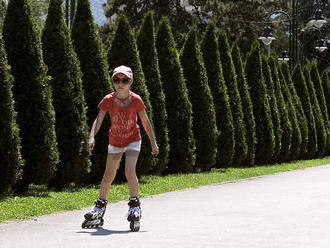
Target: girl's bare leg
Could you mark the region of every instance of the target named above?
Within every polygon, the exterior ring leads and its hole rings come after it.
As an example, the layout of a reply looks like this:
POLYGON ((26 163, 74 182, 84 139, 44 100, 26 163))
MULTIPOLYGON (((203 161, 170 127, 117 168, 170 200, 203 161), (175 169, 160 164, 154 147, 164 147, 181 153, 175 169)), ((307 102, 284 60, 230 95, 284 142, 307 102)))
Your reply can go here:
POLYGON ((106 167, 101 184, 101 188, 99 197, 105 199, 107 199, 108 194, 110 189, 110 187, 116 175, 119 164, 122 157, 123 153, 119 153, 115 154, 108 154, 107 158, 106 167))
POLYGON ((139 154, 140 153, 136 151, 132 151, 128 150, 129 151, 126 151, 125 170, 125 176, 126 176, 129 188, 131 198, 132 197, 138 197, 139 195, 139 188, 138 179, 136 175, 136 165, 138 158, 139 154))

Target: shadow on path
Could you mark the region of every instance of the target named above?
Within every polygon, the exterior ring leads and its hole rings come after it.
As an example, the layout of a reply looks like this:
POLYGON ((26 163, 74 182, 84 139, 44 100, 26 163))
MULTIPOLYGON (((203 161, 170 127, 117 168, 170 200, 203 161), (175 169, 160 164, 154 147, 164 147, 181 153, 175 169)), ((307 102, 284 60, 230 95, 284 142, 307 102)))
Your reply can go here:
MULTIPOLYGON (((111 230, 105 229, 101 227, 98 227, 95 232, 83 231, 75 232, 78 233, 84 233, 89 234, 95 236, 102 236, 116 234, 128 234, 133 232, 129 230, 122 230, 124 231, 118 230, 111 230)), ((145 231, 138 231, 141 232, 147 232, 145 231)), ((89 230, 91 230, 90 228, 89 230)))

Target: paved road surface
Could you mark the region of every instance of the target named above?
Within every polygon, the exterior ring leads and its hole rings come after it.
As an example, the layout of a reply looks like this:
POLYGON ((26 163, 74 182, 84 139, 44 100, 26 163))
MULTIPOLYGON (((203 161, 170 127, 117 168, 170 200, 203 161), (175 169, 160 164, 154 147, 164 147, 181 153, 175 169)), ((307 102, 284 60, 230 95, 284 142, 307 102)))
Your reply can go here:
POLYGON ((95 248, 129 248, 166 248, 207 248, 211 247, 224 248, 288 248, 330 248, 330 165, 322 166, 235 182, 214 185, 163 194, 142 199, 143 220, 140 232, 135 233, 129 232, 129 225, 124 216, 127 210, 127 202, 121 202, 109 205, 105 218, 106 223, 101 229, 81 229, 83 214, 91 208, 40 217, 34 220, 0 224, 0 248, 42 247, 53 248, 95 248))

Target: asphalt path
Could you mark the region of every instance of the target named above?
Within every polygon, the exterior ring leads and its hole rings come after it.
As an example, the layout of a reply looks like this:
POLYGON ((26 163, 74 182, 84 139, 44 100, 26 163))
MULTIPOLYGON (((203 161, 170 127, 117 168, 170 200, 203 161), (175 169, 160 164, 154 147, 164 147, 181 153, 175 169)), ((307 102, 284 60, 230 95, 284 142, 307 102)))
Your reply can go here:
POLYGON ((0 224, 0 248, 7 248, 43 247, 52 248, 88 248, 117 248, 140 248, 172 248, 176 247, 185 248, 213 247, 222 248, 257 248, 261 247, 288 248, 330 248, 330 164, 306 169, 226 183, 167 193, 141 199, 143 215, 140 232, 130 232, 129 224, 124 216, 128 209, 127 202, 109 203, 105 218, 105 223, 102 228, 94 229, 81 229, 83 215, 91 208, 39 217, 35 219, 26 221, 12 221, 0 224))

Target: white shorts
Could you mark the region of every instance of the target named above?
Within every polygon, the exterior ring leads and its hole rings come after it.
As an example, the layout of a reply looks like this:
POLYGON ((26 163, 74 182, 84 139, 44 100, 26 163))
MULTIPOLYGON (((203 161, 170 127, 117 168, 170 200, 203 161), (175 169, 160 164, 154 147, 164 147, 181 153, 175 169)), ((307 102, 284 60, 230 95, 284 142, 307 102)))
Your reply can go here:
POLYGON ((128 150, 140 152, 141 146, 141 140, 135 142, 133 142, 129 144, 125 147, 116 147, 109 144, 108 147, 108 154, 124 153, 125 152, 128 150))

